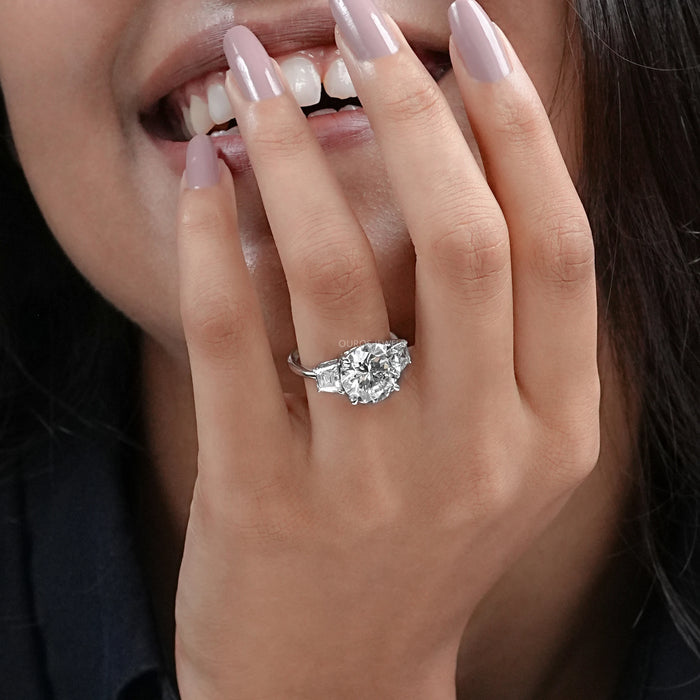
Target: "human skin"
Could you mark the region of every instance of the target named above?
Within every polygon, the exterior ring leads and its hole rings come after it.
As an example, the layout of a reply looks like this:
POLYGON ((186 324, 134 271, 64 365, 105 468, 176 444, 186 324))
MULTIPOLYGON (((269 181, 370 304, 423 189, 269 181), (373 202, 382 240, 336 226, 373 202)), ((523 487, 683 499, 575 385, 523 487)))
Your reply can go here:
MULTIPOLYGON (((174 223, 180 180, 155 151, 141 128, 136 107, 138 90, 172 43, 206 23, 216 11, 193 3, 113 2, 93 6, 46 3, 35 9, 19 2, 7 2, 0 11, 0 77, 19 155, 39 204, 60 243, 92 284, 144 329, 145 400, 153 473, 150 479, 172 513, 173 531, 164 535, 177 542, 183 536, 196 461, 196 439, 188 360, 179 307, 178 260, 174 223), (50 104, 51 122, 40 120, 50 104)), ((601 455, 596 467, 542 538, 487 591, 480 591, 480 606, 471 610, 462 641, 458 677, 478 697, 524 697, 537 691, 551 670, 548 665, 575 617, 592 602, 589 592, 599 581, 606 557, 615 544, 616 525, 625 503, 628 436, 619 390, 603 341, 599 364, 604 385, 610 387, 602 406, 603 426, 601 455), (557 591, 548 602, 535 605, 527 621, 539 631, 525 645, 519 601, 531 598, 539 583, 557 591), (575 533, 581 545, 573 551, 559 540, 561 533, 575 533), (487 651, 500 628, 504 649, 499 656, 487 651), (511 674, 501 672, 503 654, 518 659, 511 674), (506 608, 519 614, 495 613, 506 608), (506 695, 494 683, 505 684, 506 695), (543 645, 548 653, 536 655, 543 645)), ((372 243, 392 329, 413 341, 415 315, 412 277, 414 260, 410 240, 374 141, 325 154, 350 206, 372 243)), ((283 389, 303 398, 304 385, 283 366, 288 350, 296 344, 283 274, 272 237, 253 234, 266 228, 265 214, 251 173, 237 173, 235 184, 241 240, 253 283, 262 303, 265 328, 283 389)), ((566 45, 564 1, 520 3, 492 2, 484 5, 511 40, 546 105, 552 102, 566 45)), ((552 111, 554 132, 571 173, 577 169, 576 129, 578 102, 568 90, 552 111)), ((423 1, 382 4, 399 24, 408 20, 434 28, 447 45, 446 2, 423 1)), ((439 83, 474 152, 477 147, 470 133, 454 75, 450 73, 439 83)), ((218 7, 219 17, 246 24, 254 3, 241 2, 218 7)), ((269 3, 264 8, 273 17, 289 10, 290 2, 269 3)))

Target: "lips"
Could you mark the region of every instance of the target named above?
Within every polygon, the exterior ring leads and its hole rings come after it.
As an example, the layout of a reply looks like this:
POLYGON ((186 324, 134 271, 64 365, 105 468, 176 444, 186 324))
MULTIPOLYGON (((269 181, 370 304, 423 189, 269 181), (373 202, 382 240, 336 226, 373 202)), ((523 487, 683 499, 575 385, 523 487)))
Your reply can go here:
MULTIPOLYGON (((221 135, 235 126, 234 116, 223 91, 224 73, 228 68, 223 50, 223 37, 231 21, 215 25, 183 42, 165 58, 145 82, 139 92, 140 118, 145 129, 155 139, 169 141, 186 141, 196 133, 213 133, 221 135)), ((245 23, 261 41, 271 56, 278 60, 298 102, 307 114, 337 112, 345 107, 351 109, 360 105, 336 47, 334 37, 335 21, 326 6, 280 18, 275 22, 262 22, 249 17, 245 23)), ((397 20, 412 47, 435 80, 439 80, 451 67, 446 45, 438 45, 434 38, 423 35, 417 29, 397 20)))
MULTIPOLYGON (((235 115, 224 88, 225 74, 221 71, 214 71, 204 76, 200 76, 177 88, 159 101, 147 114, 144 120, 150 130, 165 139, 176 141, 188 140, 197 134, 212 133, 216 135, 236 127, 235 115)), ((317 115, 320 111, 327 113, 359 108, 359 100, 344 62, 337 48, 333 46, 307 49, 277 59, 293 94, 301 108, 309 115, 317 115)))
MULTIPOLYGON (((173 170, 181 172, 186 142, 196 133, 211 133, 218 150, 233 171, 249 169, 250 165, 223 88, 225 72, 228 68, 223 50, 223 36, 232 24, 227 20, 193 36, 172 50, 144 82, 138 93, 139 116, 142 126, 167 158, 173 170)), ((257 20, 253 17, 246 17, 244 24, 256 34, 272 57, 278 61, 298 102, 303 108, 322 147, 329 148, 371 138, 371 130, 335 44, 334 37, 335 21, 325 6, 278 18, 275 22, 257 20)), ((409 43, 436 82, 451 68, 446 38, 436 39, 420 27, 415 27, 396 18, 409 43)))

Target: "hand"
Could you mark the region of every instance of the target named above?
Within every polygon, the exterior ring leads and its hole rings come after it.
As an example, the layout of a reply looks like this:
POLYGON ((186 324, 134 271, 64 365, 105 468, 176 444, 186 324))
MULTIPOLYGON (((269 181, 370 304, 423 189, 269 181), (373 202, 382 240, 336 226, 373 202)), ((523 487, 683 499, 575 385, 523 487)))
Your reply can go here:
MULTIPOLYGON (((453 26, 452 63, 487 172, 483 176, 441 92, 388 17, 383 18, 398 50, 370 60, 355 59, 362 47, 346 27, 338 43, 373 128, 416 251, 416 338, 399 392, 378 405, 353 406, 343 397, 319 394, 310 380, 304 402, 282 394, 257 298, 239 244, 232 178, 221 163, 203 188, 182 190, 178 234, 182 318, 191 361, 199 441, 198 473, 177 594, 176 665, 183 698, 271 699, 286 698, 454 698, 454 674, 459 641, 475 606, 519 553, 543 530, 596 463, 599 447, 594 256, 590 228, 538 95, 506 39, 486 22, 480 39, 492 62, 476 64, 453 26)), ((247 29, 237 28, 228 51, 270 70, 254 74, 259 101, 229 75, 227 86, 252 163, 289 286, 301 361, 309 367, 338 355, 340 339, 389 338, 388 316, 371 248, 306 121, 269 58, 247 29)), ((459 30, 478 10, 463 4, 459 30)))

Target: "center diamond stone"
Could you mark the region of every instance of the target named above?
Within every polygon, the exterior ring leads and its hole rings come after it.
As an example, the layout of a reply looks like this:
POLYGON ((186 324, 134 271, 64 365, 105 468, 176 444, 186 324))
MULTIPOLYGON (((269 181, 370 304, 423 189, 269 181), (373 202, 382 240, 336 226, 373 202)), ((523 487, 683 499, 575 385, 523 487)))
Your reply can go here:
POLYGON ((391 392, 399 390, 398 379, 405 366, 410 363, 406 340, 392 343, 367 343, 346 351, 339 360, 340 382, 352 404, 363 403, 376 403, 385 399, 391 392))

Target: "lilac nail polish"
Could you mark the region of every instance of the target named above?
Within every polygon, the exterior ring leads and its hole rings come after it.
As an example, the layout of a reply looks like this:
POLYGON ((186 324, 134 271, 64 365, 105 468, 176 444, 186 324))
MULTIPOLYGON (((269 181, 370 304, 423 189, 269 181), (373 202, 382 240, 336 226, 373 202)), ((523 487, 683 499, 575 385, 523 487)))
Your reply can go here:
POLYGON ((331 11, 344 39, 357 58, 361 60, 371 60, 395 53, 399 50, 399 46, 392 32, 387 25, 381 13, 372 0, 330 0, 331 11))
POLYGON ((260 101, 281 95, 284 90, 276 72, 275 67, 267 52, 255 35, 245 26, 239 25, 233 27, 226 32, 223 43, 226 57, 230 67, 232 76, 245 97, 251 101, 260 101))
POLYGON ((189 189, 197 189, 211 187, 219 183, 220 177, 219 164, 217 154, 210 137, 206 135, 195 135, 188 144, 186 158, 186 181, 189 189))
POLYGON ((448 14, 452 34, 460 55, 469 73, 477 80, 484 82, 496 82, 507 76, 512 70, 511 64, 493 25, 487 14, 475 0, 455 0, 449 9, 448 14))

